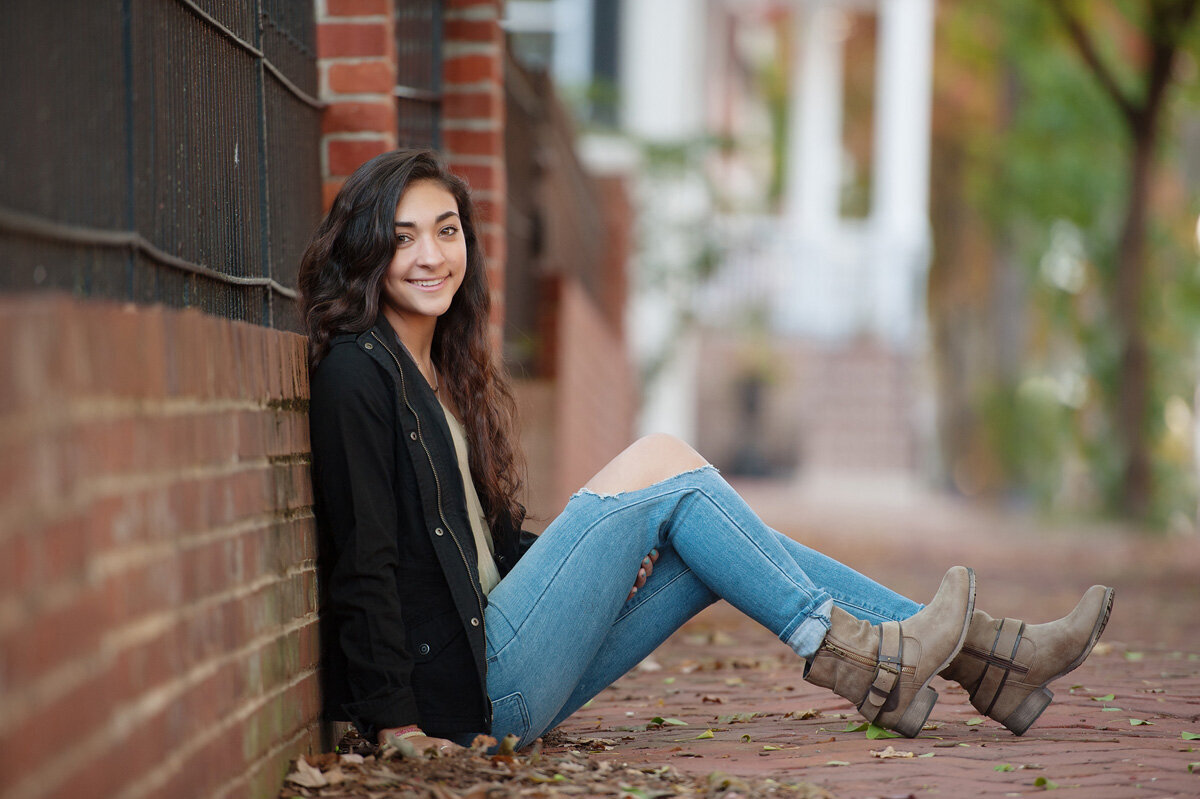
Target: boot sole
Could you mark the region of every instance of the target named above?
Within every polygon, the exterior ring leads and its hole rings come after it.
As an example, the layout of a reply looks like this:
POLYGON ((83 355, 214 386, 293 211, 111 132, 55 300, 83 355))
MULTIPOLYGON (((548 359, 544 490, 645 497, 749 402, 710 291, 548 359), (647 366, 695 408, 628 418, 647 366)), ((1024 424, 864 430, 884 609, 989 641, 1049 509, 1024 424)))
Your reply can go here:
POLYGON ((952 651, 943 663, 936 668, 919 688, 900 719, 891 729, 908 738, 915 738, 922 730, 939 696, 935 689, 928 687, 934 677, 944 670, 959 652, 965 641, 974 609, 976 583, 973 569, 968 568, 969 580, 969 596, 959 637, 952 651))
POLYGON ((1046 680, 1036 689, 1005 719, 1000 722, 1016 736, 1022 736, 1049 705, 1054 695, 1046 686, 1072 671, 1082 664, 1091 652, 1102 633, 1110 617, 1115 590, 1109 586, 1106 591, 1102 610, 1095 623, 1090 639, 1080 655, 1062 671, 1046 680))

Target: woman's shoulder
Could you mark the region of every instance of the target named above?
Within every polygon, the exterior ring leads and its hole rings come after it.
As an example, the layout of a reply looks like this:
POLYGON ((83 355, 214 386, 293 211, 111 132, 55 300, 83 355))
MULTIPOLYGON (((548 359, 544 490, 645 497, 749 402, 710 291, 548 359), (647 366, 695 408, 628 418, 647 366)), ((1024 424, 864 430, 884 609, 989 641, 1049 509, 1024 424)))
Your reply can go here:
POLYGON ((340 396, 368 391, 388 391, 388 378, 385 372, 357 342, 355 336, 340 336, 332 342, 328 352, 313 370, 310 377, 311 391, 314 397, 320 394, 329 394, 340 396))

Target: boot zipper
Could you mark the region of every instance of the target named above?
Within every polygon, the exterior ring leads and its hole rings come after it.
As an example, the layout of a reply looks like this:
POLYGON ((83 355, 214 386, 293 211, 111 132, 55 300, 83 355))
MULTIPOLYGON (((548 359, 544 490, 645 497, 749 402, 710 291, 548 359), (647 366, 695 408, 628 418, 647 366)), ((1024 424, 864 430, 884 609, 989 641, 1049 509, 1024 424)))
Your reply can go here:
MULTIPOLYGON (((880 665, 879 661, 875 658, 865 656, 845 649, 830 641, 827 637, 825 641, 822 645, 822 648, 826 649, 835 655, 844 659, 854 662, 871 669, 877 669, 880 665)), ((915 666, 901 665, 901 671, 906 674, 911 674, 915 673, 915 666)))
MULTIPOLYGON (((443 509, 440 480, 430 452, 421 433, 420 418, 407 399, 406 385, 402 367, 397 356, 373 330, 371 334, 394 360, 400 375, 401 385, 401 394, 405 405, 417 421, 417 435, 428 461, 435 480, 439 518, 455 544, 469 576, 470 568, 463 548, 456 533, 446 520, 443 509)), ((486 626, 483 602, 479 587, 473 579, 471 583, 479 611, 480 628, 486 642, 486 626)), ((491 719, 491 704, 485 693, 489 708, 487 721, 490 729, 491 719)), ((488 670, 486 655, 484 661, 486 686, 488 670)))

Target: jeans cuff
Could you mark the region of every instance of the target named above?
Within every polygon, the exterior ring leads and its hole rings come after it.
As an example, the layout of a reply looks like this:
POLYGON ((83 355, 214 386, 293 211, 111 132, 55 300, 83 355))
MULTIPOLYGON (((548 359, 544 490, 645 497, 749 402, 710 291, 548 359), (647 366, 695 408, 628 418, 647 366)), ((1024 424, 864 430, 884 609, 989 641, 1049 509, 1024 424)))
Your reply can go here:
POLYGON ((827 598, 790 633, 785 642, 796 654, 805 659, 811 658, 820 646, 831 625, 830 616, 833 605, 833 598, 827 598))

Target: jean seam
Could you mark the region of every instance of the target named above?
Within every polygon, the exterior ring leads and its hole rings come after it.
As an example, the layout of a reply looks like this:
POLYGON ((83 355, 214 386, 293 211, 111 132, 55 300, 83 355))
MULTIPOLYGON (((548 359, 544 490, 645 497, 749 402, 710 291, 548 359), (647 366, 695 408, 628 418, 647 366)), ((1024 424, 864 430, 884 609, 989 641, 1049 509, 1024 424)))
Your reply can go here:
MULTIPOLYGON (((708 501, 717 512, 724 516, 734 529, 738 531, 748 543, 754 546, 761 556, 775 568, 779 573, 808 599, 810 607, 815 600, 827 594, 817 586, 809 587, 798 583, 792 575, 763 550, 759 543, 744 530, 741 524, 727 513, 716 498, 711 495, 703 488, 698 486, 693 489, 708 501)), ((798 563, 796 570, 800 571, 798 563)))
MULTIPOLYGON (((555 569, 546 580, 542 592, 532 601, 532 605, 536 605, 540 602, 545 591, 565 566, 567 559, 582 542, 583 537, 611 515, 640 506, 642 504, 676 493, 697 490, 694 486, 684 485, 657 493, 644 495, 609 509, 599 515, 579 533, 578 538, 560 561, 555 569)), ((519 625, 514 627, 506 614, 505 617, 513 631, 513 636, 503 647, 494 653, 493 658, 498 657, 519 635, 521 630, 528 621, 528 613, 519 625)), ((647 491, 652 488, 659 488, 680 475, 676 475, 671 478, 654 484, 638 491, 647 491)), ((600 495, 591 494, 596 498, 603 499, 600 495)), ((697 471, 711 467, 700 467, 697 471)))
POLYGON ((633 603, 626 603, 630 606, 618 614, 612 625, 614 627, 622 621, 681 578, 695 573, 689 567, 683 570, 674 576, 668 581, 657 587, 652 593, 643 594, 640 590, 633 603))

